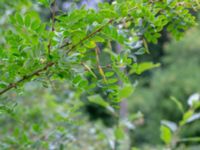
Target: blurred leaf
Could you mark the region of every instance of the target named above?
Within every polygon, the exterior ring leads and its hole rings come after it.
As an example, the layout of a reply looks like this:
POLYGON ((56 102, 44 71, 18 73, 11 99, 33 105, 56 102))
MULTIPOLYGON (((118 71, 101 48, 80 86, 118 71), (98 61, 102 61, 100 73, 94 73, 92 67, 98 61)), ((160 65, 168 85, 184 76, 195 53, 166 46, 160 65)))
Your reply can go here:
POLYGON ((15 18, 19 25, 23 25, 23 19, 21 15, 22 14, 16 13, 15 16, 15 18))
POLYGON ((50 0, 39 0, 37 1, 46 7, 48 7, 50 3, 50 0))
POLYGON ((149 50, 147 42, 144 38, 143 41, 143 42, 146 53, 150 54, 148 53, 150 53, 149 50))
POLYGON ((155 64, 151 62, 144 62, 139 64, 135 63, 132 67, 132 68, 130 72, 130 74, 134 73, 139 74, 143 73, 145 71, 155 68, 160 66, 160 64, 159 63, 155 64))
POLYGON ((180 142, 200 142, 200 137, 192 137, 188 138, 183 138, 178 141, 180 142))
POLYGON ((192 116, 187 119, 187 123, 191 123, 192 122, 200 119, 200 113, 194 113, 192 116))
POLYGON ((24 20, 26 27, 29 27, 31 23, 31 16, 27 15, 25 17, 25 22, 24 20))
POLYGON ((90 102, 97 104, 104 107, 108 107, 109 105, 109 103, 108 103, 104 100, 103 99, 100 95, 91 95, 93 96, 89 96, 88 99, 90 102))
POLYGON ((115 73, 113 72, 106 72, 105 75, 107 78, 114 76, 115 73))
POLYGON ((172 136, 171 132, 169 128, 163 125, 162 124, 160 128, 161 132, 161 136, 160 134, 162 141, 163 139, 164 143, 168 145, 169 144, 170 144, 172 136))
POLYGON ((182 103, 179 103, 181 102, 174 97, 172 95, 170 98, 177 106, 179 110, 183 113, 184 113, 184 111, 182 103))
POLYGON ((194 112, 193 110, 188 110, 185 114, 184 112, 183 118, 180 122, 180 126, 182 126, 186 124, 188 119, 191 117, 193 117, 191 116, 195 113, 194 112))
POLYGON ((171 131, 175 132, 176 131, 178 127, 176 123, 171 121, 166 120, 162 120, 161 123, 163 125, 169 128, 171 131))
POLYGON ((119 127, 115 128, 115 138, 118 140, 122 140, 124 137, 124 131, 122 127, 119 127))
POLYGON ((119 91, 119 99, 121 99, 129 97, 131 94, 132 96, 132 94, 134 91, 134 87, 130 84, 124 84, 123 86, 119 91))
POLYGON ((140 149, 136 147, 132 147, 131 150, 138 150, 140 149))

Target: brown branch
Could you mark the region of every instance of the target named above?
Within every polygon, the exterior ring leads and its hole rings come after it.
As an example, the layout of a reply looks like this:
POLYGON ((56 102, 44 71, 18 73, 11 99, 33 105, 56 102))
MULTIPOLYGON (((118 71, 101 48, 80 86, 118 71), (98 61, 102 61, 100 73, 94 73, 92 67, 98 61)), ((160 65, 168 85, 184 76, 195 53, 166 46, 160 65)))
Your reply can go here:
MULTIPOLYGON (((16 88, 18 85, 26 80, 30 79, 35 76, 39 76, 40 74, 41 73, 45 71, 49 68, 53 66, 54 64, 55 66, 55 62, 49 62, 42 68, 37 70, 30 74, 23 77, 19 80, 13 83, 12 83, 6 87, 6 88, 1 91, 0 90, 0 95, 4 94, 5 93, 11 89, 16 88)), ((83 42, 87 40, 103 30, 106 26, 113 23, 114 19, 110 19, 107 23, 103 25, 96 30, 91 33, 85 37, 77 43, 73 45, 72 46, 66 53, 68 54, 70 52, 78 46, 83 44, 83 42)), ((52 23, 52 29, 50 30, 54 31, 55 29, 55 12, 56 4, 56 0, 54 0, 52 4, 53 4, 52 23)), ((48 51, 50 57, 51 45, 51 41, 50 39, 48 46, 48 51)), ((58 48, 63 48, 67 46, 69 44, 65 44, 61 46, 58 48)), ((133 9, 130 10, 132 10, 136 8, 135 6, 133 9)), ((101 70, 101 65, 100 68, 101 70)), ((110 67, 112 66, 107 66, 110 67)))
POLYGON ((11 89, 15 88, 21 83, 26 80, 28 80, 35 76, 39 76, 41 72, 43 72, 49 68, 50 67, 54 65, 56 63, 52 62, 47 63, 43 68, 42 68, 35 71, 30 74, 26 75, 19 80, 15 82, 8 85, 4 90, 0 91, 0 95, 1 95, 10 90, 11 89))

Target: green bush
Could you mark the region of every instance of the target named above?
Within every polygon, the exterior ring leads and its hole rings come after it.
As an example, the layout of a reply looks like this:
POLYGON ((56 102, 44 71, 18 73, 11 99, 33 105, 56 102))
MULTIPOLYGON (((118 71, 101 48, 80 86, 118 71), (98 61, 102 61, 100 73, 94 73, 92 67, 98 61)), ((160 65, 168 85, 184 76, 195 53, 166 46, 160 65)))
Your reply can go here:
MULTIPOLYGON (((142 78, 139 86, 133 96, 129 101, 130 111, 135 111, 139 110, 143 112, 145 117, 145 121, 143 125, 139 126, 137 130, 134 134, 135 142, 144 143, 148 142, 153 143, 159 143, 159 132, 160 120, 164 119, 169 120, 175 121, 175 122, 181 118, 181 114, 170 98, 170 96, 174 96, 184 104, 186 110, 187 106, 188 108, 187 101, 188 98, 191 94, 200 92, 200 58, 199 60, 200 52, 200 31, 197 27, 187 32, 184 38, 179 41, 174 40, 165 46, 165 55, 162 59, 161 67, 153 72, 152 78, 144 80, 142 78), (148 83, 148 86, 141 86, 146 83, 148 83)), ((189 131, 187 128, 183 133, 184 136, 193 136, 191 135, 199 136, 200 134, 199 127, 198 123, 188 125, 189 131)))

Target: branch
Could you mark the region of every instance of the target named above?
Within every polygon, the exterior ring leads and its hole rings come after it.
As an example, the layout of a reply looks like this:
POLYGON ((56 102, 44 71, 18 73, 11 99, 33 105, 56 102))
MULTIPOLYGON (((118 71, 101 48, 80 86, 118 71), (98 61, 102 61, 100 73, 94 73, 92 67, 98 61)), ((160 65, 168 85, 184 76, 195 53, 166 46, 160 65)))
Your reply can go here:
POLYGON ((78 46, 84 44, 82 43, 95 35, 100 32, 108 25, 112 23, 113 23, 114 20, 112 19, 110 19, 107 23, 103 25, 93 32, 91 33, 81 40, 76 44, 71 47, 67 52, 67 54, 77 47, 78 46))
POLYGON ((39 76, 41 72, 43 72, 49 68, 50 67, 54 65, 56 63, 52 62, 47 63, 43 68, 37 70, 30 74, 24 76, 24 77, 17 81, 13 83, 12 83, 5 88, 4 90, 0 91, 0 95, 2 95, 3 94, 11 89, 15 88, 21 83, 26 80, 30 79, 35 76, 39 76))
MULTIPOLYGON (((79 45, 84 44, 82 43, 95 35, 101 31, 108 25, 112 23, 113 23, 114 20, 112 19, 110 19, 107 23, 103 25, 96 30, 91 33, 82 39, 77 43, 72 46, 67 52, 68 53, 74 49, 79 45)), ((63 48, 69 44, 65 44, 60 47, 61 48, 63 48)))
MULTIPOLYGON (((25 75, 24 77, 17 81, 13 83, 12 83, 6 87, 6 88, 1 91, 0 90, 0 95, 1 95, 14 88, 15 88, 21 83, 26 80, 30 79, 35 76, 39 76, 41 72, 43 72, 47 70, 47 69, 51 67, 56 63, 54 62, 51 62, 47 63, 44 67, 40 69, 35 71, 32 73, 28 75, 25 75)), ((104 29, 107 25, 112 23, 113 21, 112 19, 110 20, 105 24, 103 25, 99 28, 85 37, 76 44, 75 44, 66 52, 68 53, 77 47, 77 46, 82 44, 82 43, 98 33, 99 32, 103 30, 103 27, 104 29)), ((64 45, 59 48, 63 48, 67 45, 64 45)))

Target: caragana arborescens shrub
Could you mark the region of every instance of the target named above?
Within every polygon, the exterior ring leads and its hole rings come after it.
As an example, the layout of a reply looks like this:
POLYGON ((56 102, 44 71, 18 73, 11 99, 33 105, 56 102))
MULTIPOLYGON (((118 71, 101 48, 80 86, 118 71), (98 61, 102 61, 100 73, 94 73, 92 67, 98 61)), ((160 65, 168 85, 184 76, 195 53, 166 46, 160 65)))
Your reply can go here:
POLYGON ((3 19, 0 20, 0 32, 1 36, 0 41, 0 96, 2 99, 9 98, 16 98, 16 94, 20 94, 23 89, 23 84, 33 81, 41 82, 45 88, 50 84, 52 80, 61 81, 66 81, 74 88, 75 96, 80 95, 76 93, 85 94, 87 101, 106 108, 113 113, 115 108, 119 108, 119 102, 132 94, 134 90, 133 79, 130 80, 132 74, 140 74, 144 71, 159 66, 150 62, 146 62, 138 63, 137 56, 148 52, 148 42, 157 43, 161 31, 165 28, 173 35, 178 38, 190 27, 195 24, 195 17, 189 13, 190 8, 195 10, 200 6, 197 0, 173 0, 175 1, 165 0, 159 1, 139 0, 135 1, 131 0, 115 0, 112 4, 106 3, 99 3, 98 8, 94 9, 89 9, 84 6, 79 8, 74 5, 69 11, 61 11, 58 6, 56 0, 46 0, 30 1, 18 0, 13 2, 1 0, 0 5, 1 9, 0 13, 3 19), (51 19, 47 21, 42 20, 38 11, 40 7, 51 10, 51 19))
MULTIPOLYGON (((56 1, 51 1, 41 0, 33 3, 38 3, 50 8, 52 13, 52 18, 48 23, 41 20, 39 15, 36 11, 22 10, 14 8, 8 18, 3 24, 7 23, 10 27, 6 28, 1 32, 3 37, 1 47, 0 55, 1 59, 1 75, 0 73, 1 82, 0 86, 1 90, 0 94, 2 95, 11 90, 16 89, 26 82, 40 78, 62 79, 69 80, 76 88, 89 91, 95 87, 100 87, 109 92, 107 96, 117 102, 131 93, 131 86, 128 75, 135 73, 139 74, 149 68, 156 67, 150 63, 137 64, 136 56, 144 51, 148 51, 147 42, 152 42, 156 43, 160 35, 160 31, 165 27, 174 35, 178 38, 186 29, 195 24, 195 18, 190 14, 188 9, 192 8, 196 9, 197 5, 196 1, 132 1, 128 0, 124 1, 116 1, 111 4, 105 3, 100 3, 97 10, 87 9, 84 6, 79 9, 74 9, 69 12, 60 12, 56 6, 56 1), (116 51, 111 42, 115 42, 121 45, 120 53, 116 51), (106 57, 106 63, 101 62, 101 55, 106 57), (139 43, 139 47, 145 47, 138 50, 133 46, 139 43), (124 82, 121 87, 116 84, 119 80, 124 82), (126 74, 120 70, 125 67, 126 74)), ((95 97, 93 92, 92 96, 91 101, 95 97)))

